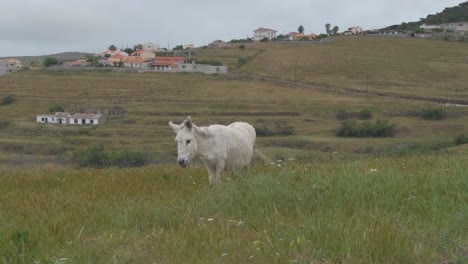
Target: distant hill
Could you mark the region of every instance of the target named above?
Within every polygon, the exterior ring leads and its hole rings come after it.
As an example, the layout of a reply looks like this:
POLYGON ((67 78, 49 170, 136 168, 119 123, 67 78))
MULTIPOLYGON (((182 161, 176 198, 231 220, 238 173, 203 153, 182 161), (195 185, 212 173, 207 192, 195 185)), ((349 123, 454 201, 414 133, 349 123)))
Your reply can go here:
POLYGON ((31 63, 38 64, 42 64, 42 63, 46 57, 52 57, 56 59, 60 62, 70 60, 74 60, 84 58, 87 54, 91 54, 89 53, 75 52, 62 52, 64 53, 59 53, 55 54, 40 56, 22 56, 8 57, 4 57, 0 58, 1 59, 9 58, 13 58, 17 59, 21 61, 23 65, 28 66, 32 65, 31 64, 31 63))
POLYGON ((393 25, 384 29, 391 30, 415 30, 419 29, 419 26, 423 24, 433 25, 437 25, 445 23, 457 22, 464 21, 468 21, 468 0, 467 2, 462 3, 457 6, 445 8, 443 11, 438 13, 429 15, 425 18, 421 18, 420 21, 414 22, 404 22, 399 25, 393 25))

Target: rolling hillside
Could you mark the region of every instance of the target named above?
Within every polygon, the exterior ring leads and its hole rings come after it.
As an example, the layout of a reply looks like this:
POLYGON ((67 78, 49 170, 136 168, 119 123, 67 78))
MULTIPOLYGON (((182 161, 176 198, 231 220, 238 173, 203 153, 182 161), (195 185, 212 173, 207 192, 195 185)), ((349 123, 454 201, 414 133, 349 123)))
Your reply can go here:
MULTIPOLYGON (((467 200, 468 144, 455 144, 455 137, 468 132, 468 106, 440 106, 442 102, 465 103, 468 99, 468 49, 461 43, 399 39, 339 37, 333 44, 289 43, 250 44, 244 49, 209 49, 198 51, 197 58, 221 60, 231 68, 228 76, 210 76, 198 74, 148 73, 120 73, 108 71, 66 71, 24 70, 0 77, 0 100, 11 94, 17 101, 0 106, 0 262, 5 263, 465 263, 468 255, 467 200), (205 167, 197 162, 184 170, 176 165, 177 146, 168 121, 182 122, 189 114, 197 125, 227 124, 241 119, 255 125, 258 135, 257 148, 275 161, 266 163, 257 157, 249 168, 238 173, 225 174, 221 185, 209 186, 205 167), (127 113, 119 116, 108 116, 107 123, 96 127, 61 126, 35 123, 35 115, 47 113, 49 107, 59 105, 71 112, 119 107, 127 113), (92 168, 79 166, 75 158, 82 151, 101 144, 111 155, 123 151, 143 153, 150 158, 150 164, 135 168, 122 164, 92 168), (380 124, 386 120, 395 125, 394 137, 337 137, 336 133, 342 124, 370 122, 380 124), (437 120, 423 118, 428 113, 437 120)), ((91 151, 90 160, 100 160, 100 154, 91 151)))
POLYGON ((361 38, 337 38, 336 43, 328 45, 271 43, 249 45, 245 50, 235 49, 203 50, 197 56, 225 61, 232 68, 229 76, 208 76, 195 74, 125 73, 99 72, 72 72, 24 71, 0 77, 1 97, 11 94, 18 100, 12 105, 1 106, 2 120, 10 123, 0 130, 1 160, 10 162, 47 159, 57 160, 57 152, 63 158, 70 157, 75 151, 93 144, 102 144, 110 149, 132 149, 150 153, 155 162, 174 159, 173 134, 167 126, 168 121, 180 122, 189 114, 199 126, 217 123, 225 124, 238 120, 248 121, 260 130, 271 131, 292 127, 287 135, 278 134, 272 137, 260 137, 257 144, 273 155, 309 155, 320 152, 364 153, 376 148, 390 151, 403 145, 409 148, 438 149, 451 145, 455 136, 467 131, 467 109, 463 107, 443 107, 448 117, 440 121, 423 120, 418 116, 421 110, 428 107, 438 108, 441 102, 467 103, 468 99, 468 76, 468 51, 463 44, 431 41, 361 38), (107 124, 97 127, 65 127, 35 124, 35 115, 46 113, 51 105, 62 105, 66 111, 73 112, 80 108, 92 109, 119 106, 128 111, 124 117, 110 117, 107 124), (366 109, 372 112, 372 121, 387 120, 396 125, 396 136, 389 138, 360 139, 356 138, 336 138, 335 132, 341 122, 334 117, 340 109, 354 114, 366 109), (239 67, 235 64, 239 58, 251 56, 250 61, 239 67))
MULTIPOLYGON (((45 58, 50 57, 57 59, 60 62, 64 61, 81 59, 85 57, 88 53, 76 52, 63 52, 65 53, 60 53, 48 55, 38 56, 24 56, 10 57, 20 60, 24 66, 31 66, 32 63, 36 65, 42 65, 43 62, 45 58)), ((11 58, 9 57, 3 57, 2 59, 7 58, 11 58)))

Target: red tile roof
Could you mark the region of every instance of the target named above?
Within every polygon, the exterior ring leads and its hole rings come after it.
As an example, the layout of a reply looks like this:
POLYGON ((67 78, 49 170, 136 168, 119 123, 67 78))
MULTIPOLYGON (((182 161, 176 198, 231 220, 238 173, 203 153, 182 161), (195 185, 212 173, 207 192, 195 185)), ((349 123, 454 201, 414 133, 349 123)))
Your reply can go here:
POLYGON ((175 61, 156 61, 151 64, 153 66, 169 66, 177 62, 175 61))
POLYGON ((124 62, 131 63, 139 62, 143 62, 143 59, 141 57, 137 56, 127 56, 129 57, 125 57, 124 62))
POLYGON ((184 57, 179 57, 163 56, 158 56, 160 57, 156 57, 151 60, 155 61, 162 60, 179 61, 184 61, 188 58, 184 57))

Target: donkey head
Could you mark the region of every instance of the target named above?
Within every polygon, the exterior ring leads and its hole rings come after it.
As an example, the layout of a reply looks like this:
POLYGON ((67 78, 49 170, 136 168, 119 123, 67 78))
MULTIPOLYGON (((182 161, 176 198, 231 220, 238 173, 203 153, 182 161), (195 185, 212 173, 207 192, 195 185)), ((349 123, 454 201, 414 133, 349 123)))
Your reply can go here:
POLYGON ((176 134, 175 141, 179 142, 178 143, 178 157, 177 161, 182 167, 186 167, 197 155, 198 151, 198 143, 196 137, 197 133, 200 129, 193 124, 191 119, 189 115, 180 125, 174 124, 171 120, 168 125, 173 129, 176 134))

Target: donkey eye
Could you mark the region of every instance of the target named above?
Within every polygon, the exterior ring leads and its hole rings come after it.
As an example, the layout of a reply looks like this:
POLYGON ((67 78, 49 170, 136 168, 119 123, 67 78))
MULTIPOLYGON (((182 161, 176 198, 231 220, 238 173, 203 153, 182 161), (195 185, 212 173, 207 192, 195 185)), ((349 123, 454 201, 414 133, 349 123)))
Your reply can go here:
POLYGON ((190 144, 191 142, 191 140, 186 140, 186 145, 190 144))

